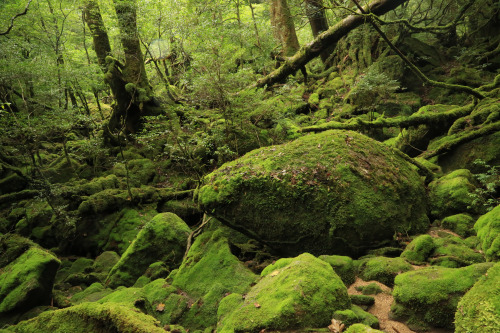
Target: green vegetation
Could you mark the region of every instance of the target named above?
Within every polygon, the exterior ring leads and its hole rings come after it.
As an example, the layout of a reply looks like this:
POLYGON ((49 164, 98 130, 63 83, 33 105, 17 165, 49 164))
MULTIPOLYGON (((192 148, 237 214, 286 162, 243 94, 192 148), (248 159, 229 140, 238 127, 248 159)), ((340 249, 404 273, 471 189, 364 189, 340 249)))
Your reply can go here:
POLYGON ((415 331, 442 327, 459 332, 497 330, 498 304, 494 298, 498 282, 500 193, 500 7, 497 0, 372 0, 368 1, 216 0, 0 0, 0 332, 157 332, 183 333, 376 332, 378 320, 364 311, 380 310, 379 301, 394 295, 393 315, 415 331), (362 295, 347 295, 347 289, 355 284, 362 295))

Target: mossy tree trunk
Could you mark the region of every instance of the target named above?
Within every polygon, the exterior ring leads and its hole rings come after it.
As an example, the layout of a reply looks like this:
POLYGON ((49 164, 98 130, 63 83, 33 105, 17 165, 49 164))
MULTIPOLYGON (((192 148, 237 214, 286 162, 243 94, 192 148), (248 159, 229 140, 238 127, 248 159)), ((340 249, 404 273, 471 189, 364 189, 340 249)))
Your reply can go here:
MULTIPOLYGON (((320 34, 329 29, 328 21, 327 20, 323 3, 323 0, 305 0, 305 9, 310 25, 314 39, 320 34)), ((328 65, 327 61, 329 57, 334 51, 334 47, 329 47, 324 50, 320 55, 321 59, 325 65, 328 65)))
MULTIPOLYGON (((265 77, 258 80, 251 88, 268 86, 286 79, 287 77, 306 65, 310 61, 320 55, 325 49, 336 46, 337 42, 351 31, 369 21, 362 15, 353 15, 348 16, 338 23, 319 35, 311 42, 305 45, 294 55, 286 60, 281 67, 277 69, 265 77)), ((409 0, 374 0, 364 9, 376 15, 382 15, 396 8, 409 0)))
POLYGON ((125 65, 111 56, 111 49, 108 35, 96 0, 84 0, 84 19, 92 34, 94 47, 101 68, 105 74, 105 81, 110 87, 115 100, 111 117, 108 124, 109 133, 123 131, 127 133, 136 133, 141 125, 141 116, 155 114, 157 106, 151 92, 144 65, 143 57, 137 32, 136 22, 135 1, 130 0, 114 0, 121 33, 121 40, 125 55, 125 65))
POLYGON ((283 54, 286 58, 294 54, 298 51, 300 47, 296 33, 295 27, 287 1, 288 0, 271 0, 271 4, 270 8, 271 14, 271 24, 273 28, 273 32, 277 40, 279 40, 282 46, 283 54))

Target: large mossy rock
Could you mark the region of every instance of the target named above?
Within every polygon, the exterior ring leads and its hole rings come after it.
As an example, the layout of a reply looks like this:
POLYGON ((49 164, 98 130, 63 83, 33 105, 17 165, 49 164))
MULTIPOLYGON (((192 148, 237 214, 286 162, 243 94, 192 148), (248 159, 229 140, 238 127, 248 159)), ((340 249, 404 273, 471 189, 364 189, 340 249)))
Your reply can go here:
POLYGON ((407 319, 409 324, 416 325, 423 327, 427 325, 446 328, 453 329, 454 318, 458 303, 460 299, 493 264, 491 263, 480 263, 461 268, 431 267, 405 273, 398 275, 395 279, 395 286, 393 290, 393 294, 395 302, 391 308, 393 315, 399 319, 407 319))
POLYGON ((366 281, 370 281, 373 280, 381 282, 387 286, 392 287, 394 283, 394 279, 398 274, 412 270, 414 270, 412 266, 402 258, 372 257, 373 258, 362 259, 358 269, 358 273, 360 278, 366 281))
POLYGON ((500 260, 500 205, 489 212, 479 218, 475 224, 474 227, 481 242, 481 248, 485 254, 487 259, 496 261, 500 260))
POLYGON ((463 297, 460 301, 455 316, 455 333, 482 332, 500 332, 500 263, 497 263, 492 267, 487 272, 463 297))
POLYGON ((161 260, 168 264, 173 269, 178 267, 182 260, 190 230, 186 223, 180 219, 177 215, 170 213, 162 213, 157 215, 150 221, 142 229, 114 267, 110 271, 106 282, 111 287, 116 287, 121 285, 130 286, 146 271, 150 264, 161 260))
POLYGON ((349 309, 351 305, 347 290, 342 281, 329 264, 309 254, 305 253, 295 258, 289 258, 281 259, 264 269, 261 274, 262 278, 244 297, 240 294, 232 294, 224 298, 219 305, 218 314, 219 320, 217 332, 221 333, 234 332, 258 332, 262 330, 282 330, 312 327, 327 327, 335 311, 349 309))
POLYGON ((0 243, 2 258, 0 268, 0 318, 5 316, 13 312, 25 312, 35 306, 49 303, 55 276, 61 262, 55 256, 26 239, 16 235, 6 235, 4 239, 0 239, 0 243))
POLYGON ((6 332, 27 333, 31 332, 44 333, 89 333, 87 332, 100 333, 116 332, 123 333, 164 333, 166 332, 153 317, 131 309, 123 305, 111 303, 98 304, 93 303, 85 303, 64 309, 42 313, 42 314, 30 320, 21 322, 15 326, 10 326, 6 332))
MULTIPOLYGON (((231 252, 227 238, 223 236, 224 231, 215 231, 213 232, 206 232, 197 237, 190 249, 187 256, 177 271, 171 274, 172 286, 188 295, 191 300, 188 307, 179 322, 182 326, 193 328, 204 329, 217 323, 217 309, 220 301, 229 293, 243 294, 249 290, 251 285, 256 282, 257 276, 242 264, 231 252)), ((179 298, 174 297, 175 301, 179 298)))
POLYGON ((200 189, 198 198, 202 207, 224 223, 289 255, 296 255, 306 251, 315 254, 335 254, 358 255, 368 248, 378 246, 393 239, 395 232, 412 233, 425 231, 429 223, 426 213, 426 193, 419 175, 402 157, 386 146, 361 134, 350 131, 327 131, 319 134, 307 135, 289 143, 255 150, 236 160, 225 164, 219 169, 205 177, 205 184, 200 189))
POLYGON ((437 218, 442 218, 454 214, 470 212, 471 213, 476 213, 473 203, 474 199, 470 194, 474 193, 476 187, 474 184, 474 177, 470 171, 466 169, 458 169, 434 181, 429 184, 431 208, 431 214, 437 218))

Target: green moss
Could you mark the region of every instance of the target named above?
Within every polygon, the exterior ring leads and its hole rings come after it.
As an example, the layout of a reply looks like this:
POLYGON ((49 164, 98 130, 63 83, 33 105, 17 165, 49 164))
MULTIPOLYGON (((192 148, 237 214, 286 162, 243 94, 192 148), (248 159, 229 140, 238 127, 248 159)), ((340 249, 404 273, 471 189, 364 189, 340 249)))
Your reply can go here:
POLYGON ((349 296, 352 303, 353 304, 360 306, 370 306, 374 304, 375 303, 375 299, 371 296, 365 295, 351 295, 349 296))
POLYGON ((309 254, 305 253, 293 259, 281 259, 262 272, 262 278, 246 295, 244 299, 237 295, 231 295, 223 299, 219 308, 218 315, 219 319, 218 332, 249 332, 270 329, 285 330, 291 328, 318 327, 329 325, 333 312, 349 308, 350 304, 346 288, 342 281, 334 272, 331 266, 309 254))
POLYGON ((363 259, 358 272, 359 277, 364 280, 367 281, 373 280, 378 281, 388 286, 392 286, 394 282, 394 279, 398 274, 412 270, 414 270, 412 266, 402 258, 395 258, 377 257, 372 258, 363 259))
POLYGON ((367 285, 359 286, 356 287, 356 290, 361 291, 363 295, 375 295, 381 293, 382 291, 381 287, 378 284, 373 282, 367 285))
POLYGON ((108 276, 107 275, 114 265, 119 261, 120 257, 116 252, 110 251, 106 251, 102 253, 95 259, 92 269, 95 274, 104 275, 108 276))
POLYGON ((95 302, 99 300, 113 292, 111 289, 106 288, 100 283, 97 282, 92 284, 81 292, 76 293, 72 296, 70 300, 72 304, 77 304, 85 302, 95 302))
POLYGON ((100 214, 115 211, 127 204, 127 193, 121 190, 117 189, 106 189, 90 196, 79 205, 78 210, 78 214, 81 216, 87 216, 93 214, 100 214))
POLYGON ((481 277, 467 293, 463 296, 458 305, 455 315, 455 333, 482 332, 500 332, 500 263, 497 263, 489 269, 485 275, 481 277))
POLYGON ((316 106, 318 105, 320 100, 319 95, 318 93, 313 93, 309 96, 308 103, 312 105, 316 105, 316 106))
POLYGON ((500 205, 489 212, 480 217, 475 224, 474 228, 481 243, 481 248, 485 254, 486 258, 489 260, 495 261, 500 260, 500 205))
POLYGON ((61 262, 54 256, 46 251, 33 245, 13 261, 0 270, 0 314, 2 314, 17 310, 27 310, 31 307, 43 304, 48 302, 56 272, 61 262))
POLYGON ((109 236, 106 244, 104 247, 105 250, 111 250, 116 251, 119 255, 123 254, 138 234, 141 228, 157 214, 157 211, 153 209, 148 209, 138 210, 130 208, 124 208, 120 213, 119 219, 113 224, 113 228, 109 232, 109 236))
POLYGON ((353 260, 349 257, 345 256, 327 255, 323 255, 318 257, 320 259, 326 262, 331 265, 334 270, 344 283, 347 286, 351 285, 355 280, 355 270, 353 260))
POLYGON ((433 252, 429 261, 433 265, 439 265, 445 267, 449 267, 453 268, 467 266, 476 263, 480 263, 485 261, 484 256, 480 253, 475 251, 466 245, 463 240, 457 237, 445 237, 443 238, 438 238, 434 240, 436 247, 433 252))
POLYGON ((217 324, 217 308, 220 301, 228 293, 245 293, 257 277, 241 263, 235 256, 231 254, 227 240, 220 231, 215 232, 207 232, 197 237, 189 251, 188 255, 173 278, 172 285, 186 293, 192 299, 190 308, 183 316, 180 321, 183 326, 202 329, 217 324))
POLYGON ((403 312, 410 317, 436 327, 453 328, 454 315, 457 308, 458 301, 493 264, 488 263, 482 263, 460 268, 431 267, 401 274, 396 277, 393 295, 396 303, 405 309, 403 312))
POLYGON ((162 213, 155 216, 151 221, 147 223, 110 272, 107 278, 106 283, 111 287, 115 287, 121 285, 131 286, 137 278, 143 274, 151 263, 161 260, 168 264, 172 268, 177 267, 182 259, 190 229, 179 217, 171 213, 162 213))
POLYGON ((449 229, 456 233, 460 236, 464 238, 471 236, 475 234, 473 227, 475 222, 474 218, 467 214, 457 214, 455 215, 449 216, 443 219, 441 223, 441 227, 449 229))
MULTIPOLYGON (((141 185, 145 185, 153 181, 157 173, 156 168, 153 162, 149 159, 141 158, 143 159, 138 159, 130 160, 126 162, 128 167, 130 185, 134 187, 140 187, 141 185)), ((127 172, 124 163, 118 163, 114 165, 113 170, 112 169, 113 174, 124 179, 127 175, 127 172)))
POLYGON ((351 326, 343 333, 381 333, 383 332, 376 329, 373 329, 370 327, 366 325, 362 324, 355 324, 351 326))
POLYGON ((93 332, 98 333, 114 332, 129 333, 165 333, 164 329, 160 327, 158 321, 152 317, 133 310, 123 305, 110 303, 101 304, 93 303, 85 303, 68 308, 54 311, 46 312, 33 319, 19 323, 15 326, 10 327, 9 330, 18 333, 38 332, 39 333, 64 333, 68 332, 81 333, 93 332))
POLYGON ((438 218, 449 216, 454 214, 470 212, 474 214, 473 203, 473 199, 470 195, 476 188, 473 183, 474 182, 474 178, 471 172, 466 169, 458 169, 434 181, 429 184, 430 193, 431 211, 432 215, 438 218))
POLYGON ((198 199, 203 208, 229 225, 286 253, 294 255, 307 251, 317 254, 339 254, 358 255, 367 247, 379 247, 383 241, 392 240, 394 232, 421 232, 428 226, 428 219, 426 213, 425 192, 420 178, 414 169, 386 146, 358 133, 347 131, 327 131, 319 134, 307 135, 287 144, 254 150, 243 157, 232 162, 224 164, 221 168, 205 177, 204 184, 200 189, 198 199))
POLYGON ((401 257, 413 263, 418 264, 424 263, 434 250, 436 246, 435 246, 433 238, 429 235, 421 235, 417 237, 409 244, 407 246, 401 255, 401 257))
POLYGON ((359 307, 354 305, 349 309, 336 311, 333 316, 333 318, 342 322, 347 327, 351 326, 357 323, 361 323, 368 326, 372 328, 379 328, 379 322, 377 318, 371 314, 365 311, 359 307))

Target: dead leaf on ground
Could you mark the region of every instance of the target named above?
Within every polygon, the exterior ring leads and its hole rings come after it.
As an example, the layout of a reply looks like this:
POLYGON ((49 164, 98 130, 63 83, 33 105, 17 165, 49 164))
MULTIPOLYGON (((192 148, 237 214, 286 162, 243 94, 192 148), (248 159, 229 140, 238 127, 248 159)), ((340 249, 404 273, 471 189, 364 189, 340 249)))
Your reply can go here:
POLYGON ((261 306, 259 303, 255 302, 254 305, 256 308, 260 308, 261 306))
POLYGON ((276 270, 271 273, 270 274, 271 277, 273 277, 279 274, 279 270, 276 270))
POLYGON ((329 331, 333 333, 342 333, 344 329, 345 325, 342 322, 335 319, 332 319, 331 321, 331 325, 328 326, 329 331))
POLYGON ((157 311, 162 312, 163 312, 165 308, 165 304, 163 303, 159 303, 156 308, 157 311))

